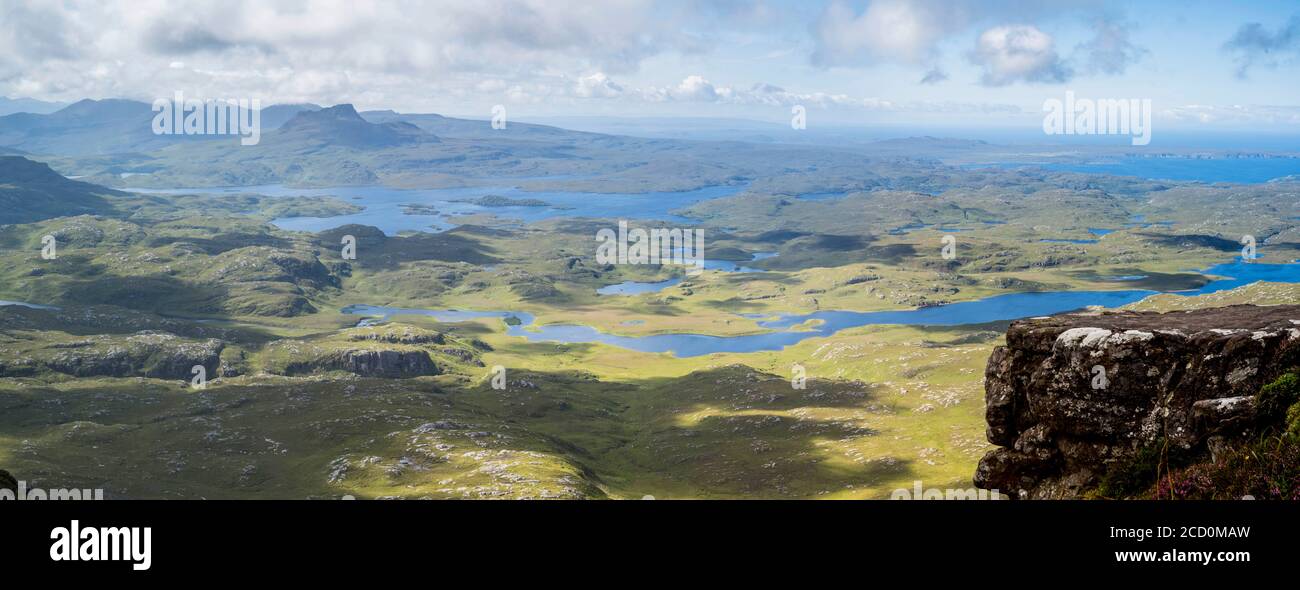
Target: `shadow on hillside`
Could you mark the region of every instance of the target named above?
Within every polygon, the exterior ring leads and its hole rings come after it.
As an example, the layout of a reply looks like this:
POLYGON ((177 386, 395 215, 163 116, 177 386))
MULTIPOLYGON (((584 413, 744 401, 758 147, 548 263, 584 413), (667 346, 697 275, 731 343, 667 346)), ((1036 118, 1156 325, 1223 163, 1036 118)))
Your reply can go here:
MULTIPOLYGON (((558 457, 580 474, 574 484, 599 497, 601 487, 621 496, 636 497, 647 493, 700 497, 815 497, 820 493, 914 479, 913 462, 908 458, 880 457, 854 461, 826 445, 879 435, 859 420, 873 412, 889 412, 863 383, 816 380, 804 390, 792 390, 786 378, 732 365, 678 377, 601 382, 580 371, 510 371, 507 390, 493 390, 483 378, 450 388, 446 379, 330 379, 216 383, 200 394, 161 381, 101 380, 103 385, 58 392, 59 405, 37 403, 57 393, 36 387, 5 399, 0 428, 12 436, 0 439, 0 454, 19 437, 37 444, 10 468, 55 483, 94 483, 131 497, 297 498, 346 494, 352 479, 329 483, 335 461, 341 456, 393 467, 405 459, 423 462, 407 448, 422 425, 438 424, 422 435, 492 458, 500 451, 520 452, 558 457), (859 410, 868 414, 816 417, 833 409, 859 410), (98 454, 85 456, 84 445, 93 440, 98 454)), ((421 495, 446 486, 417 469, 368 472, 382 484, 421 495)))

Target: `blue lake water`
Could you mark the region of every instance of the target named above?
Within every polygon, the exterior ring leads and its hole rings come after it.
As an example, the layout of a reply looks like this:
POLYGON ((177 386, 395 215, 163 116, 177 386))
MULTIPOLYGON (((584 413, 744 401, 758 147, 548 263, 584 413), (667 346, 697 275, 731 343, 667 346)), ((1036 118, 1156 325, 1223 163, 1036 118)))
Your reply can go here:
MULTIPOLYGON (((679 277, 656 282, 648 282, 628 281, 603 287, 596 291, 601 295, 616 295, 625 296, 656 292, 681 283, 684 279, 679 277)), ((723 272, 750 273, 760 273, 769 271, 762 269, 743 266, 736 262, 732 261, 715 260, 705 259, 703 263, 704 270, 717 270, 723 272)), ((754 253, 750 262, 777 256, 777 252, 754 253)))
POLYGON ((1260 158, 1256 159, 1234 158, 1201 159, 1193 158, 1155 158, 1130 157, 1104 161, 1084 163, 1052 163, 1041 166, 1050 170, 1119 175, 1161 180, 1245 183, 1259 183, 1286 176, 1300 174, 1300 158, 1260 158))
MULTIPOLYGON (((910 310, 872 312, 828 311, 752 319, 771 332, 732 337, 695 334, 666 334, 636 337, 609 335, 587 326, 571 325, 535 326, 533 315, 515 312, 402 309, 360 305, 349 306, 343 311, 370 317, 369 322, 399 314, 424 314, 444 321, 461 321, 477 318, 517 318, 516 325, 507 325, 507 333, 533 341, 602 343, 645 352, 672 352, 675 356, 686 357, 721 352, 745 352, 778 350, 808 338, 828 336, 846 328, 877 324, 946 326, 984 323, 1059 313, 1093 305, 1115 308, 1155 293, 1143 290, 1024 293, 1000 295, 981 300, 910 310)), ((514 187, 485 187, 421 190, 406 190, 377 187, 340 187, 316 189, 297 189, 276 185, 213 189, 140 190, 149 193, 256 194, 271 196, 335 196, 365 207, 361 213, 323 218, 283 218, 272 221, 278 226, 289 230, 320 231, 352 223, 374 226, 390 235, 405 231, 445 230, 454 227, 448 216, 472 214, 489 214, 526 221, 560 217, 614 218, 690 222, 670 211, 739 192, 744 187, 715 187, 683 192, 625 194, 562 192, 527 192, 514 187), (483 207, 465 201, 487 195, 546 201, 546 207, 483 207), (437 214, 406 215, 401 206, 408 203, 431 206, 437 214)), ((1256 281, 1300 282, 1300 264, 1271 265, 1236 261, 1206 269, 1204 273, 1224 277, 1196 290, 1179 293, 1193 295, 1229 289, 1256 281)), ((653 283, 630 282, 602 288, 602 294, 633 294, 653 291, 678 283, 680 278, 653 283)), ((731 272, 763 272, 728 261, 707 261, 706 268, 731 272)), ((915 224, 893 230, 904 232, 933 228, 928 224, 915 224)), ((1114 230, 1088 228, 1098 236, 1114 230)), ((1208 160, 1185 160, 1203 168, 1208 160)), ((1057 240, 1074 243, 1092 243, 1096 240, 1057 240)), ((1158 160, 1134 159, 1146 164, 1158 160)))
POLYGON ((895 235, 902 235, 916 231, 931 228, 935 224, 914 223, 890 229, 888 233, 895 235))
POLYGON ((744 186, 717 186, 682 192, 616 193, 597 193, 554 191, 525 191, 515 187, 483 187, 436 189, 396 189, 384 187, 341 187, 302 189, 273 185, 243 187, 178 189, 126 189, 142 193, 165 194, 256 194, 268 196, 333 196, 366 208, 355 214, 326 217, 291 217, 274 219, 272 223, 281 229, 316 232, 351 224, 375 226, 388 235, 395 235, 403 231, 445 231, 456 226, 448 218, 461 215, 488 214, 528 222, 558 217, 584 217, 616 219, 643 219, 687 223, 691 221, 670 212, 704 201, 737 194, 744 186), (489 195, 497 195, 513 199, 532 199, 546 202, 547 206, 484 207, 466 201, 489 195), (402 207, 407 204, 427 206, 436 210, 435 214, 406 214, 402 207))
POLYGON ((52 310, 56 311, 60 309, 59 307, 44 305, 23 302, 4 300, 0 300, 0 306, 18 306, 41 310, 52 310))
POLYGON ((618 284, 610 285, 597 289, 597 293, 601 295, 607 295, 628 296, 656 292, 681 283, 685 279, 678 277, 656 282, 649 282, 627 281, 618 284))
MULTIPOLYGON (((518 318, 518 325, 507 325, 507 334, 533 341, 575 343, 601 343, 638 351, 660 353, 669 352, 678 357, 689 357, 721 352, 747 352, 780 350, 809 338, 828 336, 847 328, 879 324, 937 326, 977 324, 1056 314, 1091 306, 1116 307, 1135 302, 1157 292, 1148 290, 1118 290, 1114 291, 1072 291, 1004 294, 979 300, 908 310, 868 312, 838 311, 820 311, 807 314, 779 315, 770 320, 751 315, 741 316, 756 320, 757 326, 771 330, 765 333, 737 336, 716 336, 697 334, 663 334, 635 337, 606 334, 588 326, 572 325, 533 326, 535 319, 531 314, 502 311, 467 311, 408 309, 354 304, 343 309, 344 313, 368 316, 363 322, 370 323, 397 315, 427 315, 442 321, 460 321, 477 318, 518 318)), ((1181 295, 1196 295, 1216 292, 1259 281, 1300 282, 1300 264, 1273 264, 1247 263, 1236 260, 1204 270, 1204 274, 1220 277, 1195 290, 1176 292, 1181 295)))

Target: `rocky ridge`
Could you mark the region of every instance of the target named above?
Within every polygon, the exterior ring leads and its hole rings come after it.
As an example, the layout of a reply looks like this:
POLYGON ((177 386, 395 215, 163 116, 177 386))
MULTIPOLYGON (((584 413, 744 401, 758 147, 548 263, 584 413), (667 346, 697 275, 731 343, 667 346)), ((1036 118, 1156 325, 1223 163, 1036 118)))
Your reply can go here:
POLYGON ((1007 345, 994 349, 985 371, 987 439, 998 447, 981 459, 974 479, 977 486, 1024 498, 1074 498, 1094 490, 1109 468, 1153 447, 1209 455, 1279 419, 1277 404, 1259 397, 1261 388, 1300 364, 1300 306, 1236 306, 1170 313, 1134 312, 1088 312, 1014 321, 1006 334, 1007 345))

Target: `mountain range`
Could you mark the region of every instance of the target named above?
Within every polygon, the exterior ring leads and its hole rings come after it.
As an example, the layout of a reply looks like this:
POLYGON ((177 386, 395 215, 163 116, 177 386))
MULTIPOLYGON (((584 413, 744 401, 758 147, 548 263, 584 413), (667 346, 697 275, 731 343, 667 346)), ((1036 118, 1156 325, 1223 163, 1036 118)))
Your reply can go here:
MULTIPOLYGON (((155 114, 149 103, 122 99, 85 99, 49 113, 21 112, 0 116, 0 147, 14 148, 30 153, 73 156, 103 155, 116 153, 149 151, 180 143, 219 140, 221 136, 154 135, 151 124, 155 114)), ((275 105, 262 109, 261 123, 263 130, 276 129, 300 113, 321 110, 317 105, 303 104, 299 105, 275 105)))
POLYGON ((30 113, 41 114, 52 113, 68 105, 62 103, 54 102, 50 102, 27 98, 14 98, 0 97, 0 116, 18 113, 30 113))

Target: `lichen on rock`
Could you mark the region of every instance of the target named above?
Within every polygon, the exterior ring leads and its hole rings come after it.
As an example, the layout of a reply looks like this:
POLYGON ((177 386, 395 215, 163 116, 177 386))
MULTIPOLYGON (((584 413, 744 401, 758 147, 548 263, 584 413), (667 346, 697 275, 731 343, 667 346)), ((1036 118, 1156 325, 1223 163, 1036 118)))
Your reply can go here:
POLYGON ((1078 313, 1012 322, 1005 345, 994 350, 985 369, 987 439, 998 447, 982 458, 975 476, 976 485, 1022 498, 1066 498, 1082 496, 1096 488, 1108 471, 1155 447, 1187 455, 1208 454, 1212 437, 1216 443, 1243 438, 1258 430, 1264 420, 1281 419, 1274 405, 1257 395, 1265 385, 1300 364, 1300 336, 1295 329, 1300 306, 1236 306, 1163 314, 1147 312, 1078 313))

